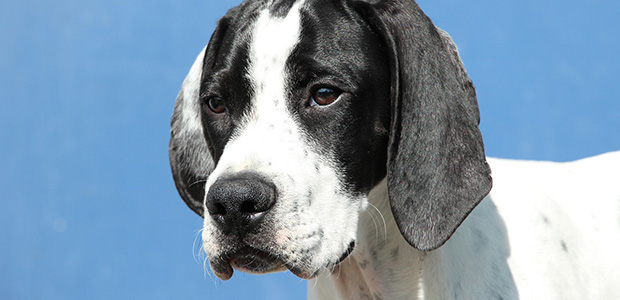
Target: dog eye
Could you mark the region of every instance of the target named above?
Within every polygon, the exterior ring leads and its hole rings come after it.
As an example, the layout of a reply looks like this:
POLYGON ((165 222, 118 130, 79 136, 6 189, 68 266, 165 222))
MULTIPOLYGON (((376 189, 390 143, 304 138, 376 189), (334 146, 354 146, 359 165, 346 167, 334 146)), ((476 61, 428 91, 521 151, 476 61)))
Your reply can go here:
POLYGON ((224 102, 222 98, 220 97, 214 96, 216 97, 209 97, 207 100, 207 104, 209 108, 213 113, 220 114, 225 112, 226 111, 226 107, 224 102))
POLYGON ((324 106, 329 105, 333 103, 338 99, 341 94, 341 91, 331 88, 326 87, 322 87, 314 91, 312 95, 311 100, 312 101, 311 105, 316 106, 324 106))

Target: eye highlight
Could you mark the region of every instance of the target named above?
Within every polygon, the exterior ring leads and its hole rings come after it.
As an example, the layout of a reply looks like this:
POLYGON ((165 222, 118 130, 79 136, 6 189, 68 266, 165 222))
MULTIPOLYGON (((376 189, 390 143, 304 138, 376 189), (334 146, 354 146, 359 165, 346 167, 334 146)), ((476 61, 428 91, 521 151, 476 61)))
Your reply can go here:
POLYGON ((342 93, 341 91, 333 88, 327 87, 320 87, 313 92, 311 98, 311 106, 326 106, 336 102, 342 93))
POLYGON ((206 101, 206 103, 208 107, 213 113, 220 114, 226 112, 227 108, 222 98, 217 96, 212 96, 214 97, 209 97, 206 101))

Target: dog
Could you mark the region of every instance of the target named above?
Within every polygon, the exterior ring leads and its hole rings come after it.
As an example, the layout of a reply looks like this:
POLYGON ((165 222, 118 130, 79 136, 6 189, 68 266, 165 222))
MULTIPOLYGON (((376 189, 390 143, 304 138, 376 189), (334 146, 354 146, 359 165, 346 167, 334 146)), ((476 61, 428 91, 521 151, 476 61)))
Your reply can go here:
POLYGON ((435 26, 413 0, 274 0, 245 2, 230 10, 219 22, 206 48, 199 54, 181 87, 171 121, 170 162, 176 187, 189 208, 204 218, 203 247, 213 273, 222 280, 231 279, 234 269, 259 274, 289 270, 300 278, 309 279, 308 298, 320 299, 620 299, 620 151, 570 163, 517 161, 486 158, 479 126, 480 118, 475 91, 449 35, 435 26))

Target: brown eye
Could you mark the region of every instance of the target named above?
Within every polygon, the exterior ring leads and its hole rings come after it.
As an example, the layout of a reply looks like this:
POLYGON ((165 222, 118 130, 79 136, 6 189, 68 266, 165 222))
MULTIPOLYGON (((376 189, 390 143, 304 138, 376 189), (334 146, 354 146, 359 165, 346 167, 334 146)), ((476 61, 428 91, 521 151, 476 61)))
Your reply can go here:
POLYGON ((311 100, 312 101, 311 105, 318 106, 324 106, 329 105, 335 102, 339 97, 341 93, 340 91, 335 89, 326 87, 318 88, 312 95, 311 100))
POLYGON ((207 99, 207 104, 209 108, 213 113, 220 114, 225 112, 226 111, 226 107, 222 98, 218 97, 211 97, 207 99))

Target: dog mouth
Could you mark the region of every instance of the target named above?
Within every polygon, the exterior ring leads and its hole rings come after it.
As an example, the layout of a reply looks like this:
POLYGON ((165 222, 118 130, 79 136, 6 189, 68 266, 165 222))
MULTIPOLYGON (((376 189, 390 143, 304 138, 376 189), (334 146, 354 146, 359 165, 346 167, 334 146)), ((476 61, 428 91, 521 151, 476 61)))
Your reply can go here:
POLYGON ((246 247, 228 255, 224 255, 220 258, 210 260, 210 266, 216 276, 222 280, 227 280, 231 278, 233 274, 233 268, 246 273, 255 274, 262 274, 274 272, 285 271, 286 267, 279 258, 264 251, 263 251, 249 247, 246 247))
MULTIPOLYGON (((228 255, 224 255, 219 258, 209 260, 210 265, 213 272, 216 276, 222 280, 227 280, 231 278, 235 269, 246 273, 255 274, 262 274, 285 271, 288 269, 293 274, 302 279, 311 279, 317 276, 320 270, 311 270, 308 268, 301 267, 296 264, 286 263, 279 257, 264 251, 249 247, 245 247, 228 255)), ((351 242, 348 248, 333 265, 337 265, 346 259, 352 253, 355 246, 355 242, 351 242)))

